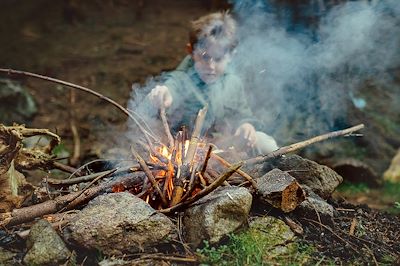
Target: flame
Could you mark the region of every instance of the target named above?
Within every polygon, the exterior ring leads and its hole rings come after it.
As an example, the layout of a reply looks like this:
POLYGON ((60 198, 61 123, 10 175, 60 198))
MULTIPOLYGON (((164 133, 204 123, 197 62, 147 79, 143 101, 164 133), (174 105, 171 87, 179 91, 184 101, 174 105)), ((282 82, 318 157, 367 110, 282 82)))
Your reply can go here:
POLYGON ((172 154, 172 152, 171 154, 166 146, 162 146, 161 150, 160 151, 161 155, 169 160, 171 160, 172 154))

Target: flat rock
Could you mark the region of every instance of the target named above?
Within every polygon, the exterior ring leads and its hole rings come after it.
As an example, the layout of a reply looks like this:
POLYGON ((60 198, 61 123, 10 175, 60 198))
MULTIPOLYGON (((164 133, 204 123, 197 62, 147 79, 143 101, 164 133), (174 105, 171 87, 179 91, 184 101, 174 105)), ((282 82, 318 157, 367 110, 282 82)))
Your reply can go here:
POLYGON ((107 255, 120 255, 128 253, 135 253, 146 250, 151 251, 153 247, 165 243, 168 237, 175 229, 174 225, 168 217, 162 214, 157 213, 151 206, 139 198, 127 192, 101 195, 97 197, 88 204, 76 217, 69 225, 66 230, 69 241, 72 241, 79 245, 88 249, 96 249, 107 255))
POLYGON ((236 187, 221 187, 200 200, 196 204, 185 211, 183 220, 185 239, 192 247, 198 247, 206 240, 213 244, 218 242, 226 235, 236 230, 245 224, 246 224, 252 203, 252 195, 246 188, 236 187))
POLYGON ((45 220, 40 220, 35 224, 33 225, 31 229, 28 237, 27 244, 28 251, 23 260, 26 265, 59 265, 63 264, 68 265, 72 265, 73 256, 66 246, 62 239, 52 227, 50 223, 45 220))

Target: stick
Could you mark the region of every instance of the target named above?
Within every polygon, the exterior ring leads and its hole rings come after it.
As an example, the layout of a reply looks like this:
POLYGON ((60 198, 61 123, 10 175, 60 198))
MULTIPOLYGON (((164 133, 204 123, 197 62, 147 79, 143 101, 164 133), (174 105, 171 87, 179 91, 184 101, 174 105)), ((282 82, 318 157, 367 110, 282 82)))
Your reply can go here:
POLYGON ((201 109, 198 113, 193 131, 190 141, 188 149, 185 157, 183 161, 183 164, 191 164, 195 154, 197 147, 197 145, 201 132, 207 112, 208 108, 206 105, 205 107, 201 109))
POLYGON ((211 145, 210 144, 204 161, 203 166, 200 173, 202 175, 204 175, 204 173, 206 170, 208 163, 209 160, 212 152, 213 146, 211 145))
POLYGON ((77 169, 73 167, 66 165, 63 164, 59 162, 53 160, 52 165, 55 169, 61 170, 65 172, 70 173, 70 174, 75 173, 75 175, 80 176, 82 175, 77 170, 77 169))
MULTIPOLYGON (((82 176, 76 178, 66 179, 59 180, 59 179, 48 178, 47 181, 50 185, 66 186, 69 185, 78 184, 78 183, 91 181, 101 175, 106 174, 110 172, 110 170, 106 170, 108 171, 104 171, 88 175, 82 176)), ((128 170, 132 167, 127 167, 125 168, 119 169, 115 169, 115 173, 120 173, 124 171, 130 171, 128 170)))
MULTIPOLYGON (((134 156, 137 160, 148 178, 160 196, 161 199, 164 206, 167 206, 168 204, 167 200, 166 200, 165 196, 162 192, 149 168, 146 164, 142 157, 138 154, 136 150, 131 145, 131 150, 134 156)), ((146 186, 147 182, 145 181, 143 184, 143 188, 146 186)))
POLYGON ((46 76, 33 73, 29 72, 10 69, 6 69, 0 68, 0 71, 9 75, 13 74, 18 75, 31 77, 40 79, 52 82, 83 91, 89 93, 98 97, 110 103, 119 109, 135 122, 136 124, 144 135, 146 139, 150 146, 152 146, 152 142, 150 141, 149 136, 153 137, 153 140, 158 141, 156 138, 143 128, 143 127, 135 117, 124 107, 113 100, 97 92, 85 87, 68 82, 53 78, 46 76))
POLYGON ((56 212, 62 209, 66 205, 64 204, 70 202, 72 203, 68 205, 68 209, 72 209, 81 205, 92 199, 101 193, 106 191, 110 189, 114 186, 122 183, 123 184, 128 187, 138 184, 143 181, 144 173, 140 172, 132 175, 123 177, 111 182, 107 182, 88 189, 85 193, 81 195, 72 202, 71 199, 74 199, 79 192, 71 193, 67 195, 61 196, 51 200, 41 203, 27 207, 16 209, 9 213, 4 213, 0 214, 0 226, 7 226, 7 227, 23 223, 28 222, 36 218, 47 214, 51 214, 56 212))
POLYGON ((159 210, 160 213, 170 213, 174 211, 176 211, 190 205, 198 200, 203 197, 207 195, 213 191, 217 188, 228 178, 238 169, 242 166, 242 162, 239 162, 228 169, 228 171, 223 174, 207 187, 196 194, 184 202, 182 202, 176 205, 166 209, 159 210))
MULTIPOLYGON (((237 172, 237 173, 243 177, 248 181, 250 182, 254 189, 255 188, 256 190, 257 186, 257 185, 253 178, 248 174, 242 170, 238 169, 237 172)), ((213 153, 210 155, 222 164, 227 167, 231 167, 231 164, 225 160, 221 157, 216 154, 213 153)))
POLYGON ((76 91, 72 90, 70 90, 70 102, 71 106, 70 113, 70 126, 73 138, 73 145, 74 143, 73 153, 70 159, 70 164, 74 166, 75 166, 79 163, 81 145, 79 133, 75 123, 75 110, 74 110, 76 99, 76 91))
POLYGON ((166 111, 164 106, 162 106, 160 110, 160 114, 165 131, 166 134, 168 138, 169 144, 169 148, 171 151, 174 147, 174 140, 169 127, 166 115, 166 111))
POLYGON ((336 137, 350 134, 355 131, 357 131, 364 128, 364 124, 359 124, 359 125, 346 129, 332 132, 317 136, 307 140, 300 142, 287 146, 282 147, 277 150, 272 152, 265 155, 258 156, 244 161, 244 163, 248 165, 255 164, 263 163, 270 159, 275 158, 288 153, 301 149, 314 143, 336 137))
POLYGON ((68 209, 68 205, 74 205, 73 202, 75 200, 84 193, 96 182, 102 178, 106 177, 112 174, 119 169, 113 169, 105 172, 107 173, 103 173, 105 174, 100 175, 93 180, 87 185, 86 185, 84 189, 80 191, 77 195, 65 203, 63 208, 59 211, 62 211, 66 209, 68 209))

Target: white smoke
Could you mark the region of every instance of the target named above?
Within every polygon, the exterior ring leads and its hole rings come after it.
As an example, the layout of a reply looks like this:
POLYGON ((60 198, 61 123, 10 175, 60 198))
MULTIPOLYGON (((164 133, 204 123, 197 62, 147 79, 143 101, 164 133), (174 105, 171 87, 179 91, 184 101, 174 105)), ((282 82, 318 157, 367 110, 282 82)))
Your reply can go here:
POLYGON ((392 82, 391 70, 400 67, 399 45, 400 41, 400 1, 394 0, 381 1, 351 1, 332 7, 327 6, 309 7, 318 9, 313 12, 321 15, 312 35, 310 31, 311 27, 302 27, 296 24, 290 28, 280 14, 287 14, 286 10, 277 11, 277 5, 268 5, 268 1, 234 1, 234 11, 238 14, 239 26, 239 44, 232 65, 233 69, 240 75, 252 96, 251 101, 255 115, 264 122, 266 132, 278 138, 278 142, 286 143, 278 137, 289 138, 286 134, 289 128, 292 135, 296 131, 309 136, 330 129, 334 129, 340 121, 345 122, 349 104, 354 104, 362 109, 365 99, 357 99, 358 89, 367 81, 371 81, 378 86, 399 86, 392 82))

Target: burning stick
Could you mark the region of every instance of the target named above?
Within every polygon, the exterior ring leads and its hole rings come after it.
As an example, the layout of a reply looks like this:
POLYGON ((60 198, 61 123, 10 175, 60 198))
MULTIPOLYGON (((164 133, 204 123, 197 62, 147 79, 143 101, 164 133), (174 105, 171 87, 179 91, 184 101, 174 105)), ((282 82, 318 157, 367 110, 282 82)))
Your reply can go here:
POLYGON ((209 160, 212 152, 212 146, 210 145, 206 155, 206 158, 205 158, 201 172, 200 172, 202 176, 203 176, 206 170, 208 163, 209 160))
POLYGON ((169 128, 168 122, 167 120, 165 107, 161 107, 160 112, 160 114, 165 131, 169 141, 169 147, 171 151, 174 147, 174 140, 169 128))
POLYGON ((317 136, 307 140, 300 142, 287 146, 282 147, 277 150, 270 153, 246 160, 244 163, 248 165, 254 164, 263 163, 270 159, 301 149, 314 143, 318 142, 332 138, 345 135, 349 135, 354 132, 364 128, 364 124, 359 124, 359 125, 349 128, 332 132, 317 136))
MULTIPOLYGON (((183 160, 183 163, 179 175, 177 175, 174 181, 174 185, 173 196, 171 202, 171 206, 178 204, 181 200, 183 195, 184 189, 184 180, 190 176, 190 169, 192 165, 193 158, 194 158, 197 147, 198 142, 208 108, 207 106, 203 107, 198 113, 192 135, 186 155, 183 160)), ((184 143, 181 144, 184 145, 184 143)))
MULTIPOLYGON (((161 199, 164 206, 167 206, 168 204, 167 200, 166 199, 158 185, 158 184, 150 170, 143 159, 131 145, 131 150, 138 162, 141 166, 147 177, 150 181, 160 196, 161 199)), ((146 187, 147 181, 146 179, 143 183, 143 189, 147 188, 146 187)))
POLYGON ((197 147, 198 142, 200 135, 204 122, 206 114, 207 114, 208 106, 203 107, 198 113, 196 120, 194 129, 192 134, 187 152, 183 162, 183 164, 192 164, 192 161, 194 157, 197 147))
POLYGON ((195 195, 190 198, 186 201, 166 209, 159 210, 160 213, 170 213, 177 210, 190 205, 198 200, 203 197, 207 195, 213 191, 217 188, 228 178, 236 171, 241 167, 243 163, 239 162, 228 169, 228 171, 217 178, 214 182, 204 189, 199 192, 195 195))

